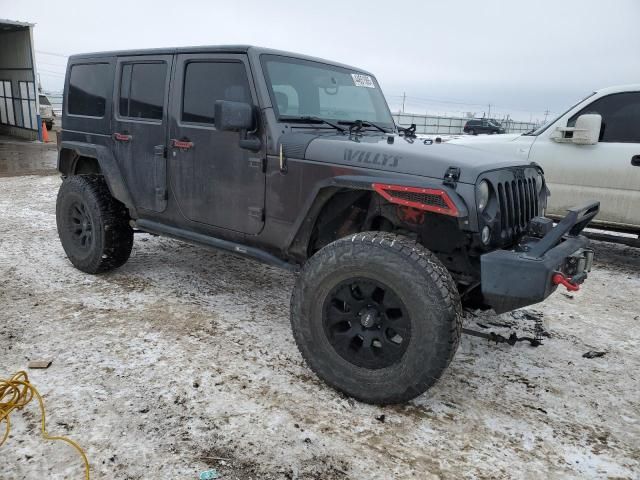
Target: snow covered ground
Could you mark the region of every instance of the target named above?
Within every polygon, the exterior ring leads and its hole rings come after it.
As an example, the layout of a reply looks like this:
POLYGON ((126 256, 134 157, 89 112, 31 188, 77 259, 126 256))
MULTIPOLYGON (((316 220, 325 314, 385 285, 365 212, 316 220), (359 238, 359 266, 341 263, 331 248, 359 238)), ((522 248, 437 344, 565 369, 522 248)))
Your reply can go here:
MULTIPOLYGON (((293 275, 251 261, 157 237, 137 235, 131 260, 117 272, 89 277, 71 267, 58 242, 55 225, 55 198, 60 180, 56 176, 0 178, 0 378, 8 377, 34 359, 53 358, 51 368, 28 372, 46 400, 49 432, 68 435, 86 448, 94 479, 196 479, 204 469, 216 468, 224 479, 285 479, 640 478, 640 250, 595 242, 597 260, 593 274, 581 292, 569 295, 558 292, 544 304, 505 315, 482 314, 468 319, 469 328, 481 323, 497 333, 531 334, 536 316, 542 315, 549 335, 542 346, 492 344, 480 338, 464 336, 458 354, 439 384, 410 404, 384 408, 360 404, 328 388, 304 365, 290 334, 288 305, 293 275), (602 358, 582 358, 590 350, 607 352, 602 358)), ((38 432, 39 410, 34 405, 13 414, 12 436, 0 450, 2 479, 81 478, 82 466, 75 452, 65 445, 42 441, 38 432)))

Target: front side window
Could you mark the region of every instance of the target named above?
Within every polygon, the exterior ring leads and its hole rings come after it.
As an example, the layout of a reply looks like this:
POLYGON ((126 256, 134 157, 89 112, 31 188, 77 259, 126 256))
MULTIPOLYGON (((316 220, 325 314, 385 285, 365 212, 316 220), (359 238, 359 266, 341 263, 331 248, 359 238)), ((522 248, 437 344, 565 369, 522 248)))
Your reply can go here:
POLYGON ((311 116, 336 121, 352 122, 357 120, 368 121, 393 129, 393 120, 377 81, 371 76, 346 68, 317 62, 274 55, 263 55, 262 59, 273 104, 279 118, 288 117, 302 117, 311 116))
POLYGON ((215 103, 218 100, 223 100, 248 103, 252 103, 246 70, 244 64, 240 62, 198 62, 188 62, 185 68, 182 112, 181 116, 182 122, 213 124, 215 103))
POLYGON ((598 99, 571 117, 566 125, 569 127, 574 127, 578 116, 591 113, 596 113, 602 115, 602 123, 599 140, 601 142, 628 143, 640 143, 640 92, 626 92, 606 96, 598 99))
POLYGON ((146 63, 124 64, 122 68, 120 87, 119 110, 120 115, 124 117, 159 120, 163 119, 163 112, 167 66, 166 62, 146 63))
POLYGON ((109 65, 105 63, 98 63, 94 64, 77 64, 72 66, 69 79, 68 104, 68 114, 98 117, 103 117, 105 113, 106 103, 111 81, 109 74, 109 65))

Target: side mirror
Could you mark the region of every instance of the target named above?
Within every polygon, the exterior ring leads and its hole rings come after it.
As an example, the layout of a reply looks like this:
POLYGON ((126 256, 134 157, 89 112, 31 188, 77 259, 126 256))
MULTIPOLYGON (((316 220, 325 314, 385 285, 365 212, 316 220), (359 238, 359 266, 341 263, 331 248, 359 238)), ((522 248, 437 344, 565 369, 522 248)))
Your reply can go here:
POLYGON ((557 127, 555 131, 551 134, 551 139, 560 143, 572 143, 580 145, 594 145, 598 143, 599 139, 602 122, 602 118, 600 114, 583 114, 578 117, 574 127, 557 127))
POLYGON ((254 109, 249 103, 217 100, 215 103, 214 112, 215 129, 222 131, 235 131, 240 132, 239 147, 257 152, 263 146, 260 138, 255 135, 255 124, 254 109))
POLYGON ((254 129, 254 115, 253 108, 249 103, 218 100, 215 104, 214 110, 215 128, 221 131, 245 131, 254 129))
POLYGON ((576 144, 590 145, 594 145, 598 143, 602 124, 602 118, 600 114, 583 114, 576 119, 575 128, 572 141, 576 144))

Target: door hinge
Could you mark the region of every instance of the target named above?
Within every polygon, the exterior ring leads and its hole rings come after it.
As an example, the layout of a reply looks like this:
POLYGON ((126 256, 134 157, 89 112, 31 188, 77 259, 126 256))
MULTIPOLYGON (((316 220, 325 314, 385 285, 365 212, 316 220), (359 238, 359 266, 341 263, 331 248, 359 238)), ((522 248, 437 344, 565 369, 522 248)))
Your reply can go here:
POLYGON ((248 159, 249 163, 249 166, 255 168, 260 168, 263 173, 266 172, 266 159, 264 158, 257 158, 253 157, 255 158, 250 158, 248 159))
POLYGON ((449 167, 446 172, 444 176, 443 184, 452 188, 456 188, 458 180, 460 176, 460 168, 456 167, 449 167))
POLYGON ((164 157, 162 158, 167 158, 167 147, 164 145, 158 145, 154 146, 154 155, 164 157))
POLYGON ((264 223, 264 209, 260 207, 249 207, 249 216, 255 218, 260 221, 264 223))
POLYGON ((164 201, 168 200, 167 190, 164 188, 156 188, 155 191, 157 200, 160 201, 164 201))

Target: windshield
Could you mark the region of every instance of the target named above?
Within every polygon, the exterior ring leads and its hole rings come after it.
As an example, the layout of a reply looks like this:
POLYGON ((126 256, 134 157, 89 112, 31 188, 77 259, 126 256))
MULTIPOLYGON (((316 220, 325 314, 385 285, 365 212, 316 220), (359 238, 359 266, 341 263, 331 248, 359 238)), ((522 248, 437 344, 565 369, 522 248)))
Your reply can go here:
POLYGON ((394 124, 384 97, 374 77, 342 67, 311 61, 273 55, 262 55, 262 62, 273 105, 278 117, 316 117, 329 120, 351 122, 358 120, 370 122, 392 129, 394 124))
POLYGON ((49 101, 46 96, 43 95, 39 95, 39 103, 42 105, 51 105, 49 101))

